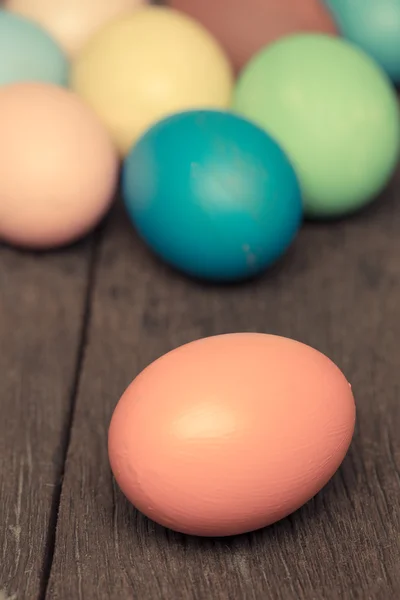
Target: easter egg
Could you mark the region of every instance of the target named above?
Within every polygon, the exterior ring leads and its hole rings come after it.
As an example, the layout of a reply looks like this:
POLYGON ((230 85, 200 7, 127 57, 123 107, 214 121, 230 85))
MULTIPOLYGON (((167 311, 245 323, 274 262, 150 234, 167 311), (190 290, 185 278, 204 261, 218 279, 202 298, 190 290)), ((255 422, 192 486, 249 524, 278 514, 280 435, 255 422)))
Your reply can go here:
POLYGON ((297 32, 304 31, 309 32, 316 31, 335 34, 336 30, 334 22, 329 12, 319 0, 170 0, 169 5, 190 15, 200 22, 212 32, 221 43, 229 55, 236 69, 241 69, 257 51, 266 45, 284 36, 297 32))
POLYGON ((69 67, 68 62, 63 52, 58 45, 48 33, 34 22, 21 16, 10 13, 4 10, 0 10, 0 86, 23 81, 34 81, 57 84, 63 86, 67 85, 69 67))
POLYGON ((102 125, 88 107, 73 93, 55 85, 42 83, 17 83, 0 87, 0 236, 3 241, 20 246, 40 249, 58 246, 74 241, 97 224, 109 208, 118 179, 118 160, 116 151, 102 125))
POLYGON ((321 490, 340 466, 350 445, 355 425, 355 405, 351 388, 342 372, 325 355, 300 342, 272 335, 252 333, 236 333, 197 340, 171 351, 151 364, 135 378, 123 394, 114 411, 109 430, 108 445, 111 468, 122 491, 134 506, 153 521, 179 532, 201 536, 227 536, 259 529, 283 518, 299 508, 321 490))
POLYGON ((146 0, 6 0, 5 7, 11 11, 31 19, 43 26, 54 37, 69 56, 74 56, 94 33, 110 20, 143 4, 146 0))
POLYGON ((258 127, 246 120, 224 111, 196 110, 175 114, 159 122, 146 132, 129 153, 123 166, 122 183, 123 194, 128 213, 139 234, 157 255, 176 268, 189 275, 209 280, 228 281, 244 279, 256 275, 279 258, 291 244, 301 224, 302 210, 300 191, 296 175, 287 157, 275 141, 258 127))
POLYGON ((338 217, 354 212, 371 202, 386 185, 397 163, 400 145, 400 131, 399 108, 395 92, 386 75, 373 60, 361 50, 344 40, 320 34, 299 34, 282 39, 263 50, 253 58, 243 72, 236 86, 233 103, 235 111, 259 124, 276 138, 293 162, 300 179, 306 215, 313 218, 338 217))
POLYGON ((325 0, 335 19, 341 33, 344 37, 356 44, 373 57, 396 83, 400 83, 400 0, 325 0))
POLYGON ((120 151, 124 155, 145 130, 161 118, 180 110, 205 107, 214 108, 225 108, 230 104, 233 81, 231 65, 220 46, 206 30, 192 19, 178 12, 164 7, 150 6, 135 10, 129 15, 112 21, 90 40, 75 61, 72 71, 72 86, 96 112, 111 134, 120 151))

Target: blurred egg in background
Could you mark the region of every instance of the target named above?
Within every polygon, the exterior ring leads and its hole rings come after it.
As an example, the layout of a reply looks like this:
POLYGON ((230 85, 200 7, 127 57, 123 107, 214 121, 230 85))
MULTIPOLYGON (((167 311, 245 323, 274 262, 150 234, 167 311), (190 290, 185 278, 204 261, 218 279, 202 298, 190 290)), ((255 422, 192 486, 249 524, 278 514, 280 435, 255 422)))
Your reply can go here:
POLYGON ((322 34, 296 34, 281 39, 259 52, 242 71, 235 88, 233 106, 238 113, 256 122, 279 142, 292 161, 300 179, 306 216, 314 218, 339 217, 355 212, 376 198, 390 179, 399 158, 400 142, 400 122, 398 101, 394 89, 386 75, 372 58, 359 48, 343 39, 322 34))
POLYGON ((225 53, 213 36, 201 25, 191 18, 177 11, 157 6, 150 6, 135 10, 129 14, 112 21, 91 38, 74 62, 71 75, 71 87, 91 106, 108 130, 122 155, 126 154, 132 145, 146 129, 165 116, 181 110, 193 108, 225 108, 230 105, 233 82, 232 68, 225 53))
POLYGON ((299 31, 311 32, 316 31, 335 34, 337 29, 329 12, 320 0, 167 0, 168 5, 184 12, 196 19, 211 31, 224 47, 233 63, 236 70, 240 70, 257 51, 274 41, 286 35, 299 31))
POLYGON ((145 3, 147 0, 5 0, 5 7, 9 10, 33 20, 45 28, 55 39, 69 56, 75 56, 90 37, 100 28, 113 18, 129 11, 145 3))
POLYGON ((331 10, 341 34, 350 41, 356 44, 376 60, 394 82, 400 84, 400 0, 325 0, 327 7, 331 10))
POLYGON ((215 281, 235 281, 255 276, 271 265, 283 255, 294 240, 302 221, 302 202, 297 176, 287 156, 270 136, 254 124, 229 112, 200 110, 183 112, 167 118, 153 126, 130 151, 124 163, 122 183, 123 193, 128 212, 137 231, 157 255, 176 268, 189 275, 215 281))
POLYGON ((107 133, 92 111, 72 92, 51 84, 26 82, 0 87, 0 238, 18 246, 41 249, 60 246, 74 241, 86 233, 99 222, 110 206, 118 179, 118 165, 117 154, 107 133))
POLYGON ((68 61, 63 51, 49 33, 39 25, 22 16, 16 15, 0 8, 0 86, 21 81, 41 81, 64 86, 68 84, 68 78, 69 68, 68 61))

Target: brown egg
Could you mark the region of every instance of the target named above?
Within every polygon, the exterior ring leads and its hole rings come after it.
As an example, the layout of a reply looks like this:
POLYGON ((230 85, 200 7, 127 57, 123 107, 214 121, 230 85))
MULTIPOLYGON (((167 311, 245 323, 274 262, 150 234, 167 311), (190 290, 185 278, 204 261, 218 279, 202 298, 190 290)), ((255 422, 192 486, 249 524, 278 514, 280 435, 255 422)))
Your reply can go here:
POLYGON ((222 43, 229 55, 236 70, 240 70, 256 52, 267 44, 286 35, 298 32, 321 32, 335 35, 336 31, 334 22, 330 14, 320 0, 168 0, 169 6, 187 13, 199 21, 222 43))

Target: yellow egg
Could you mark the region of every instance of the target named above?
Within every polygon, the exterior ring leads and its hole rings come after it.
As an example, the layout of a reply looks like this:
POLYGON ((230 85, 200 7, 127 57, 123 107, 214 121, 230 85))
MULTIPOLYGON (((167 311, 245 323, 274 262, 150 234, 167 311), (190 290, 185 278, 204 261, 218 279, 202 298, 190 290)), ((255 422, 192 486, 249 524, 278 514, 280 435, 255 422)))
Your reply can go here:
POLYGON ((28 18, 38 23, 48 31, 69 56, 74 56, 81 48, 84 43, 100 28, 110 20, 135 8, 145 3, 147 0, 5 0, 5 8, 28 18))
POLYGON ((230 104, 233 81, 232 68, 228 58, 218 43, 206 29, 191 18, 177 11, 165 7, 147 6, 136 10, 107 24, 85 46, 72 66, 71 79, 72 88, 92 107, 109 131, 122 155, 126 154, 132 144, 150 126, 163 117, 182 110, 197 108, 227 108, 230 104))

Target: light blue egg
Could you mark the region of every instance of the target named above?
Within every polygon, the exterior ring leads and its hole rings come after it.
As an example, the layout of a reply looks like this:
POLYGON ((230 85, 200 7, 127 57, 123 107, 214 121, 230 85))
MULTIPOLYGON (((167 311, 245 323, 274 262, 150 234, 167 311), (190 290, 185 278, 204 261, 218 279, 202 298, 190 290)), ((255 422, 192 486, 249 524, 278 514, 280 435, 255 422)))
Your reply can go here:
POLYGON ((0 85, 32 81, 50 83, 62 86, 67 86, 69 68, 68 61, 62 50, 49 34, 38 25, 28 19, 0 9, 0 85))
POLYGON ((350 41, 356 44, 377 61, 395 83, 400 83, 400 0, 324 0, 331 11, 341 34, 350 41))
POLYGON ((259 273, 279 259, 286 251, 294 239, 302 221, 302 205, 298 179, 285 153, 269 135, 249 121, 228 112, 208 110, 196 110, 176 114, 161 121, 148 130, 131 150, 124 162, 122 177, 123 194, 128 213, 139 234, 158 256, 177 269, 191 276, 212 281, 232 281, 246 279, 259 273))

